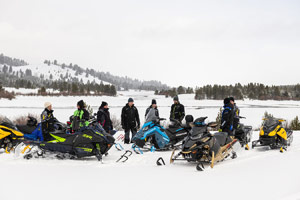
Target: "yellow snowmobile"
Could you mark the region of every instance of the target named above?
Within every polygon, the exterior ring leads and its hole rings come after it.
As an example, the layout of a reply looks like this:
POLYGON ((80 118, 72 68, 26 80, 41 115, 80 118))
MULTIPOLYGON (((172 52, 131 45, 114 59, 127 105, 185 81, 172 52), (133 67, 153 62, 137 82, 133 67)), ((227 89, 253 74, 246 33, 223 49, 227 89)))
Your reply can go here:
POLYGON ((272 149, 280 148, 280 152, 284 152, 284 150, 287 150, 287 146, 290 146, 293 140, 293 131, 289 130, 285 130, 282 126, 282 122, 286 121, 285 120, 272 117, 268 117, 263 119, 264 121, 260 130, 259 136, 259 140, 253 141, 252 144, 252 148, 254 148, 260 146, 268 146, 272 149))
POLYGON ((5 120, 7 121, 1 123, 0 126, 0 149, 5 149, 6 154, 7 153, 10 153, 11 149, 12 151, 16 145, 23 141, 24 137, 23 139, 24 134, 16 130, 18 129, 8 120, 5 120))

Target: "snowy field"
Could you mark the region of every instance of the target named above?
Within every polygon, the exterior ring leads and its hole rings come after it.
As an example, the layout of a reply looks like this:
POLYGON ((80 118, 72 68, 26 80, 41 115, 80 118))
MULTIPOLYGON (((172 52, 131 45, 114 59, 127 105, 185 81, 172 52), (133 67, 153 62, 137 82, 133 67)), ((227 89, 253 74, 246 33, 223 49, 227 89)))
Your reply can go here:
MULTIPOLYGON (((210 169, 207 165, 204 172, 197 172, 194 164, 184 162, 180 163, 169 164, 170 152, 148 152, 143 155, 133 154, 126 163, 115 163, 122 153, 113 148, 100 164, 95 158, 79 160, 71 160, 41 159, 25 160, 13 154, 0 153, 0 168, 2 172, 0 186, 0 195, 1 199, 19 200, 24 199, 71 199, 127 199, 131 200, 176 199, 227 199, 300 200, 300 132, 294 132, 294 142, 287 152, 281 153, 277 150, 269 150, 265 148, 252 149, 248 151, 236 147, 238 156, 236 160, 229 159, 215 165, 214 169, 210 169), (166 162, 166 166, 156 167, 156 160, 162 156, 166 162)), ((128 97, 133 97, 142 117, 152 98, 157 99, 161 116, 168 118, 172 99, 161 96, 154 96, 152 92, 131 92, 121 92, 118 97, 33 97, 19 96, 13 101, 1 100, 1 114, 12 118, 21 114, 33 113, 40 114, 43 109, 44 101, 50 101, 54 104, 55 115, 59 120, 66 121, 73 112, 78 100, 83 99, 96 110, 103 100, 109 103, 113 115, 120 116, 122 106, 127 102, 128 97)), ((292 101, 247 101, 237 101, 241 109, 241 115, 247 117, 243 123, 259 127, 264 112, 268 111, 276 116, 290 120, 300 113, 300 102, 292 101)), ((208 116, 210 121, 214 121, 223 101, 195 101, 192 95, 180 95, 180 100, 186 107, 186 113, 191 114, 195 117, 208 116)), ((254 139, 258 138, 258 132, 253 132, 254 139)), ((130 145, 126 145, 124 149, 130 149, 130 145)))
MULTIPOLYGON (((163 96, 154 95, 153 92, 141 91, 126 91, 124 92, 119 92, 117 97, 110 97, 106 96, 100 97, 95 97, 91 96, 87 97, 45 97, 23 96, 18 96, 13 100, 5 100, 1 99, 1 103, 0 107, 1 111, 0 115, 4 115, 10 118, 14 118, 20 115, 27 115, 28 113, 32 113, 40 115, 44 108, 43 109, 44 102, 48 101, 52 102, 55 116, 62 122, 66 122, 73 113, 76 108, 77 102, 82 99, 92 106, 94 112, 96 112, 102 101, 107 101, 110 107, 110 113, 118 118, 120 118, 122 107, 126 104, 129 97, 133 97, 140 114, 141 121, 144 121, 144 115, 147 108, 151 103, 151 99, 156 98, 158 104, 160 116, 165 118, 169 118, 170 112, 170 108, 173 102, 171 98, 166 98, 163 96)), ((276 117, 280 117, 290 121, 296 116, 300 114, 300 101, 268 101, 247 100, 243 101, 236 101, 241 110, 241 116, 248 118, 241 121, 258 129, 265 111, 267 111, 276 117)), ((218 113, 223 104, 223 101, 209 100, 194 100, 194 94, 189 94, 187 95, 179 95, 180 102, 185 105, 186 114, 192 114, 195 118, 203 116, 207 116, 209 121, 215 121, 218 113)))

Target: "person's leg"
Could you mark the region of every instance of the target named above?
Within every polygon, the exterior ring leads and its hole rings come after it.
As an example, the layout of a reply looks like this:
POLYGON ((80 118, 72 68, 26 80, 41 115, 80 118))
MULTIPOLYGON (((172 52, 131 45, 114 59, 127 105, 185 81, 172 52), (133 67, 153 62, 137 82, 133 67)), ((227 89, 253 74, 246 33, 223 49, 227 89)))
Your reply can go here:
POLYGON ((129 130, 125 130, 125 135, 124 144, 129 144, 130 140, 130 135, 129 137, 130 132, 130 128, 129 130))
POLYGON ((132 144, 132 139, 135 135, 137 133, 137 129, 135 128, 131 128, 132 138, 131 137, 131 142, 132 144))

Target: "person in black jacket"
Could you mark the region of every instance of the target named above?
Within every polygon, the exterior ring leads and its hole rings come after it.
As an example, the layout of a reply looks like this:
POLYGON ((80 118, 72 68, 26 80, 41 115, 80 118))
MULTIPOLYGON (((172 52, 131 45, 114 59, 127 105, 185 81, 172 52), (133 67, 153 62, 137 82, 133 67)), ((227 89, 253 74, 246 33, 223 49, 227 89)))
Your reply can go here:
POLYGON ((170 119, 175 119, 181 122, 184 118, 185 114, 185 110, 184 105, 180 104, 178 96, 176 96, 172 99, 174 100, 174 104, 171 106, 170 119))
POLYGON ((48 141, 52 138, 51 137, 49 133, 55 129, 54 126, 54 122, 55 124, 56 119, 53 114, 52 105, 50 102, 46 102, 44 105, 45 108, 41 115, 41 117, 42 133, 44 141, 48 141))
POLYGON ((109 108, 108 107, 108 103, 103 101, 97 113, 97 120, 101 125, 107 133, 111 133, 112 129, 113 131, 113 126, 110 116, 109 108))
POLYGON ((130 130, 133 138, 137 131, 140 127, 140 121, 139 114, 137 109, 134 105, 134 101, 131 97, 130 99, 129 97, 127 105, 123 107, 121 117, 121 121, 122 127, 125 131, 125 138, 124 142, 125 144, 129 144, 130 140, 130 130))
POLYGON ((151 106, 146 109, 145 118, 145 122, 147 122, 158 119, 159 117, 159 112, 157 107, 157 103, 155 99, 153 99, 152 102, 151 106))
POLYGON ((236 130, 237 130, 238 127, 240 122, 240 110, 238 106, 236 105, 234 97, 230 97, 229 100, 230 98, 230 102, 233 106, 233 113, 234 117, 233 124, 233 129, 236 130))
POLYGON ((234 115, 233 111, 234 107, 233 104, 230 103, 230 99, 229 98, 225 98, 224 101, 223 111, 222 113, 221 126, 220 128, 222 132, 227 132, 229 136, 233 136, 233 127, 234 115))

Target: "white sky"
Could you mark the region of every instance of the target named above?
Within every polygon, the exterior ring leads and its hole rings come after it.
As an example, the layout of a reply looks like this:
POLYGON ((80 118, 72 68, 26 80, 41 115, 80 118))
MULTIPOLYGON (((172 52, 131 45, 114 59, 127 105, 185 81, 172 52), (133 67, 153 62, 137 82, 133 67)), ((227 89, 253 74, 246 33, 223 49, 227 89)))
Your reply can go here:
POLYGON ((204 0, 184 0, 180 1, 174 0, 85 0, 0 0, 0 51, 6 55, 24 59, 30 63, 39 63, 47 59, 68 63, 72 62, 84 67, 94 68, 103 71, 108 71, 114 74, 147 80, 156 79, 173 86, 183 85, 192 86, 215 83, 220 84, 258 82, 269 84, 290 84, 299 83, 300 67, 300 1, 294 0, 204 0))

